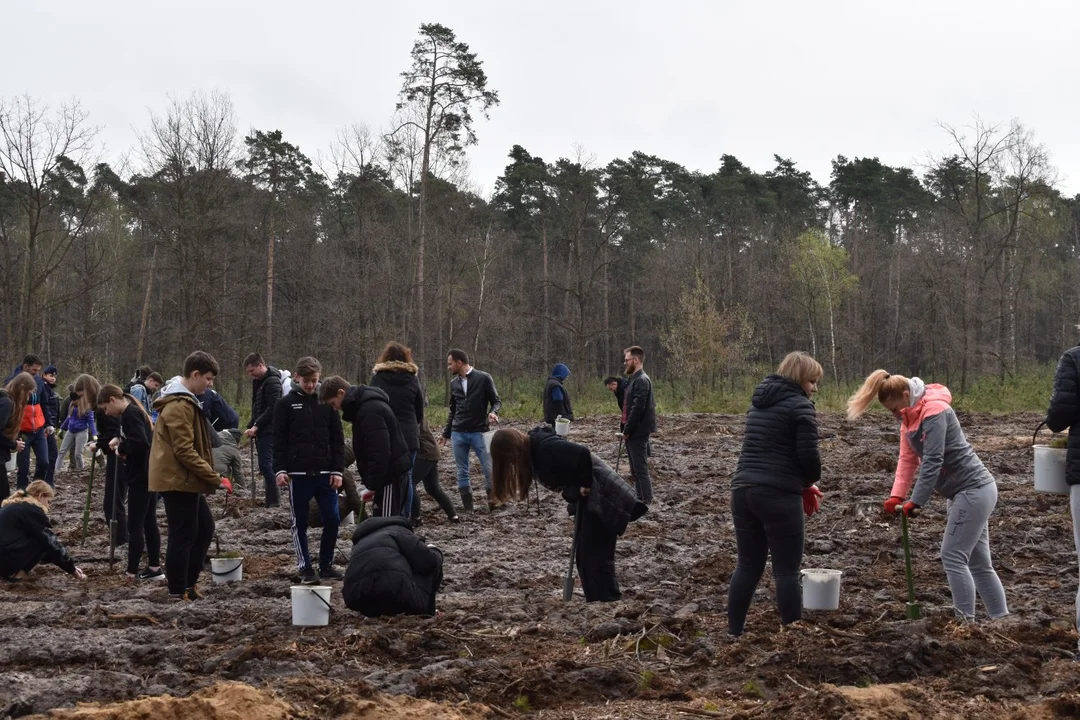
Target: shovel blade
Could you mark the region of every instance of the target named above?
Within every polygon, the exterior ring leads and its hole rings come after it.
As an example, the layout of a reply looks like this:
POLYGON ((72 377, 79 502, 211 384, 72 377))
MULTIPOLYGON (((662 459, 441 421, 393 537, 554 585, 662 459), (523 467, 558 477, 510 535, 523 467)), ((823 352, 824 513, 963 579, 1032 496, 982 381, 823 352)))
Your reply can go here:
POLYGON ((563 582, 563 602, 570 602, 573 596, 574 588, 574 578, 572 577, 564 577, 563 582))
POLYGON ((921 605, 917 603, 906 603, 906 617, 910 620, 918 620, 922 618, 921 609, 921 605))

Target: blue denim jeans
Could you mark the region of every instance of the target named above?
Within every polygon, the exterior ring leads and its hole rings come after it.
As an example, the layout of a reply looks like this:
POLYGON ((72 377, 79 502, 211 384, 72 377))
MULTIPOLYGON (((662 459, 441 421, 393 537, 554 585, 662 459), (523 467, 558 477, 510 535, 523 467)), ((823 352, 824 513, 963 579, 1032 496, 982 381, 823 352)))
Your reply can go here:
POLYGON ((483 437, 485 433, 477 432, 468 433, 460 432, 452 432, 451 437, 453 450, 457 471, 458 489, 470 488, 469 457, 470 449, 474 452, 480 461, 485 481, 486 488, 490 490, 492 486, 491 473, 491 461, 483 437))
POLYGON ((36 460, 34 479, 42 479, 52 483, 51 473, 48 472, 49 460, 49 451, 47 438, 44 429, 40 429, 32 433, 20 433, 25 440, 25 446, 22 452, 18 453, 17 462, 17 485, 19 489, 24 489, 30 484, 30 455, 32 451, 35 456, 36 460))

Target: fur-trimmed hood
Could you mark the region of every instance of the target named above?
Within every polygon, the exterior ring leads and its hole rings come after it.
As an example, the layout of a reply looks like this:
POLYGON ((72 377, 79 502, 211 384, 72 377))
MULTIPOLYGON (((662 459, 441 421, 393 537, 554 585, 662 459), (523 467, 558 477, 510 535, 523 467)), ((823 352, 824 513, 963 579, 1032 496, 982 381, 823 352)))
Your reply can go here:
POLYGON ((30 504, 47 513, 46 508, 36 499, 30 495, 22 494, 23 495, 16 494, 4 500, 0 506, 1 507, 22 503, 30 504))
POLYGON ((373 369, 373 373, 385 372, 396 373, 402 373, 416 375, 419 369, 415 363, 410 362, 392 361, 377 363, 373 369))

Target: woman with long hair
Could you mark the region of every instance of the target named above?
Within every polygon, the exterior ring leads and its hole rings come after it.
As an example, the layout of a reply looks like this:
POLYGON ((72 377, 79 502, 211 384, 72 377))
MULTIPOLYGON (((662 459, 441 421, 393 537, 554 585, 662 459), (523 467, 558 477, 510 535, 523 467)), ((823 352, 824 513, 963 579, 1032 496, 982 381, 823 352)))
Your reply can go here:
POLYGON ((26 405, 36 388, 36 382, 29 373, 23 372, 16 375, 0 392, 0 500, 7 498, 11 493, 6 467, 13 453, 19 453, 24 449, 25 443, 19 436, 20 427, 26 405))
POLYGON ((549 425, 535 427, 527 435, 511 428, 495 431, 491 444, 493 499, 497 504, 511 499, 526 500, 534 478, 551 491, 559 491, 569 504, 568 511, 576 516, 577 550, 576 562, 586 602, 620 600, 621 593, 615 573, 615 547, 618 536, 624 532, 628 524, 648 511, 627 484, 602 460, 584 446, 561 439, 549 425))
POLYGON ((53 532, 47 514, 56 490, 42 479, 29 484, 25 490, 19 490, 11 497, 3 501, 0 511, 0 576, 9 581, 24 579, 42 561, 56 565, 82 581, 86 576, 73 562, 67 550, 53 532))
POLYGON ((847 416, 852 420, 863 414, 875 399, 900 421, 900 453, 893 486, 883 508, 889 515, 899 511, 912 518, 928 502, 935 489, 947 499, 947 522, 940 552, 956 612, 961 619, 974 621, 977 592, 991 618, 1000 618, 1009 614, 1003 586, 992 564, 989 543, 988 520, 996 505, 998 493, 995 480, 968 442, 951 405, 952 395, 944 385, 927 384, 917 377, 909 378, 879 369, 870 374, 848 402, 847 416))
POLYGON ((418 376, 418 367, 413 361, 411 349, 399 343, 391 341, 386 345, 373 369, 373 375, 370 385, 385 392, 410 454, 410 467, 402 514, 413 520, 419 519, 412 512, 415 490, 413 480, 413 472, 420 443, 420 425, 424 419, 425 400, 418 376))
POLYGON ((73 463, 76 469, 80 471, 84 469, 83 450, 89 440, 97 438, 97 430, 93 413, 94 403, 88 396, 85 382, 77 386, 72 385, 72 392, 75 396, 60 429, 66 433, 63 439, 56 462, 55 472, 61 472, 64 468, 64 462, 70 455, 73 459, 73 463))
POLYGON ((821 475, 816 412, 812 399, 823 373, 821 365, 806 352, 788 353, 775 372, 763 380, 754 391, 737 468, 732 478, 731 509, 735 530, 737 561, 729 588, 728 603, 729 634, 741 636, 753 596, 771 554, 777 604, 783 625, 801 619, 802 600, 799 576, 803 555, 805 534, 804 515, 808 517, 817 511, 821 494, 815 486, 821 475))
POLYGON ((108 416, 120 420, 120 434, 110 440, 109 447, 122 459, 128 488, 128 511, 127 515, 128 549, 127 578, 141 580, 163 580, 165 576, 160 563, 161 538, 156 516, 157 494, 149 491, 149 458, 153 432, 150 416, 137 398, 115 385, 107 384, 98 393, 97 404, 108 416), (139 567, 144 546, 148 556, 147 568, 140 572, 139 567))
POLYGON ((109 416, 98 404, 97 400, 101 387, 97 379, 93 376, 86 374, 78 376, 75 385, 77 390, 81 388, 92 405, 98 437, 87 445, 91 456, 99 450, 104 454, 105 464, 104 503, 103 507, 106 524, 111 524, 115 507, 117 527, 115 542, 118 546, 126 544, 128 539, 127 518, 125 507, 127 495, 127 484, 124 477, 125 469, 124 464, 119 461, 112 447, 112 439, 120 437, 121 425, 121 418, 109 416), (114 492, 119 494, 114 499, 114 492))

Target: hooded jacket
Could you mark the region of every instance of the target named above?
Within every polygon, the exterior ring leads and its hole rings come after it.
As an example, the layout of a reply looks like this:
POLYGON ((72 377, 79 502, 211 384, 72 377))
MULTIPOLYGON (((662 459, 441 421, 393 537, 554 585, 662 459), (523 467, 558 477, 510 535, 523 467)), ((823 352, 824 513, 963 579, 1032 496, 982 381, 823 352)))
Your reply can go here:
POLYGON ((51 524, 43 507, 33 498, 23 495, 4 499, 0 512, 0 575, 9 576, 34 565, 43 560, 59 567, 69 574, 73 574, 76 567, 67 550, 51 529, 51 524))
POLYGON ((389 403, 394 413, 407 447, 412 451, 419 449, 419 424, 424 420, 424 396, 417 374, 419 369, 414 363, 393 361, 375 365, 371 382, 371 386, 382 390, 387 394, 389 403))
POLYGON ((273 414, 273 438, 274 460, 273 467, 275 474, 286 473, 292 476, 303 476, 315 474, 341 474, 345 467, 343 430, 339 413, 330 406, 319 402, 316 394, 306 394, 297 384, 289 393, 279 400, 273 414))
POLYGON ((567 488, 592 487, 593 477, 592 457, 588 448, 559 437, 551 426, 543 425, 535 428, 528 433, 531 460, 535 477, 545 488, 555 491, 561 491, 567 488))
POLYGON ((492 413, 498 414, 501 409, 501 403, 493 379, 489 374, 472 368, 466 377, 468 381, 465 385, 461 376, 455 376, 450 383, 450 404, 446 425, 442 436, 450 439, 452 432, 472 433, 477 432, 487 432, 489 428, 488 415, 492 413))
POLYGON ((437 463, 440 458, 440 453, 435 436, 425 420, 420 423, 419 430, 419 440, 418 459, 422 459, 427 461, 437 463))
POLYGON ((542 401, 545 421, 548 425, 554 426, 559 415, 569 420, 573 420, 573 412, 569 394, 562 383, 571 373, 565 364, 559 363, 554 366, 551 376, 547 380, 542 401))
POLYGON ((78 402, 77 400, 71 404, 70 409, 60 428, 65 431, 75 433, 88 431, 91 438, 97 436, 97 430, 94 410, 89 410, 84 416, 80 411, 78 402))
POLYGON ((343 586, 343 598, 347 607, 369 617, 389 616, 402 614, 419 615, 435 615, 436 595, 441 584, 443 559, 441 551, 427 546, 424 540, 413 533, 409 526, 409 521, 401 517, 369 518, 358 526, 352 537, 353 547, 343 586))
POLYGON ((1072 428, 1080 419, 1080 346, 1067 350, 1060 359, 1054 377, 1052 394, 1045 421, 1048 428, 1054 432, 1069 431, 1066 459, 1066 481, 1070 486, 1080 484, 1080 426, 1073 433, 1072 428))
MULTIPOLYGON (((585 509, 599 518, 605 529, 616 535, 623 535, 629 523, 643 516, 648 510, 647 506, 638 500, 635 493, 625 481, 601 458, 592 453, 591 458, 593 480, 590 492, 585 498, 585 509)), ((575 494, 580 492, 574 487, 575 494)))
POLYGON ((642 368, 628 378, 625 394, 623 415, 625 424, 623 430, 625 435, 630 436, 640 433, 650 434, 656 431, 656 425, 655 402, 651 380, 642 368))
POLYGON ((220 477, 214 469, 209 428, 197 399, 181 382, 172 382, 164 388, 153 406, 160 413, 154 427, 149 470, 149 489, 152 493, 173 491, 203 493, 214 493, 220 486, 220 477))
POLYGON ((282 396, 282 383, 280 370, 268 365, 267 371, 262 378, 252 380, 252 413, 247 428, 258 427, 257 436, 263 436, 270 435, 273 431, 273 413, 277 402, 282 396))
POLYGON ((240 431, 235 429, 223 430, 218 433, 220 444, 212 450, 214 469, 218 475, 229 478, 235 486, 241 486, 245 484, 242 468, 242 458, 239 448, 239 439, 240 431))
MULTIPOLYGON (((936 489, 950 501, 957 493, 994 482, 994 478, 985 467, 967 440, 951 405, 952 395, 944 385, 931 384, 918 396, 913 395, 911 407, 901 409, 900 454, 891 495, 904 498, 914 485, 910 501, 923 507, 936 489)), ((922 389, 922 381, 913 377, 913 388, 922 389)))
POLYGON ((60 399, 55 390, 55 385, 43 380, 40 401, 46 426, 56 428, 60 426, 60 399))
POLYGON ((222 395, 209 387, 206 392, 197 397, 204 415, 207 419, 213 431, 220 434, 220 431, 238 428, 239 422, 239 415, 227 402, 222 395))
POLYGON ((743 443, 736 471, 732 479, 732 489, 756 486, 765 486, 793 494, 800 494, 820 479, 821 471, 815 407, 800 385, 787 377, 773 374, 767 377, 754 391, 751 406, 747 413, 743 443))
POLYGON ((362 385, 352 387, 347 391, 341 406, 343 419, 353 424, 353 444, 357 468, 362 482, 368 489, 378 492, 388 485, 398 482, 407 472, 411 465, 410 452, 406 445, 386 393, 377 388, 362 385))

